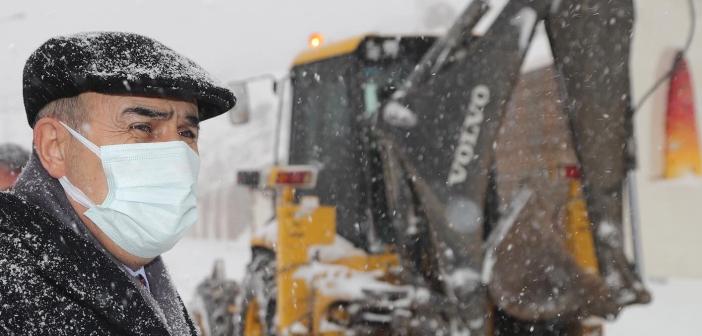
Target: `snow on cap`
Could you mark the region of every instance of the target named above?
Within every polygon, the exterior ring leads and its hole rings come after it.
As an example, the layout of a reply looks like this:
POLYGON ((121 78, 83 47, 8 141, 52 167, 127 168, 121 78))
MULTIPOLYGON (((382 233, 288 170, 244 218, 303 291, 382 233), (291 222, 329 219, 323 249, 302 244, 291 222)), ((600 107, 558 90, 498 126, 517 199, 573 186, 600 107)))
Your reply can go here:
POLYGON ((91 32, 51 38, 43 44, 30 56, 25 65, 23 76, 23 93, 28 122, 33 128, 37 114, 46 104, 61 98, 72 97, 84 92, 95 92, 107 94, 125 94, 197 101, 201 121, 224 113, 235 105, 236 99, 230 90, 221 86, 203 69, 192 61, 155 40, 138 34, 119 32, 91 32))

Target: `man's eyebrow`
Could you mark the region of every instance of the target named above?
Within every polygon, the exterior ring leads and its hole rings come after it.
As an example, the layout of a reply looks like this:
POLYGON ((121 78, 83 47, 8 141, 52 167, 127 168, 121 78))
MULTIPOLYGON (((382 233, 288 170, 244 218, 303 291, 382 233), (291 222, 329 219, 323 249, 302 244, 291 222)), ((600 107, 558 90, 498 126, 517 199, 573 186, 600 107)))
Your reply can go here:
MULTIPOLYGON (((151 108, 145 107, 135 106, 133 107, 129 107, 123 110, 122 114, 135 114, 141 116, 147 117, 160 120, 169 120, 174 114, 173 112, 169 112, 159 111, 151 108)), ((189 126, 199 128, 200 121, 198 115, 188 115, 184 117, 186 121, 189 126)))
POLYGON ((185 119, 188 124, 193 127, 199 128, 200 121, 198 116, 194 115, 187 115, 189 116, 185 116, 185 119))
POLYGON ((141 116, 152 118, 154 119, 167 120, 171 118, 174 112, 168 112, 160 111, 145 107, 135 106, 137 107, 129 107, 123 110, 122 114, 135 114, 141 116))

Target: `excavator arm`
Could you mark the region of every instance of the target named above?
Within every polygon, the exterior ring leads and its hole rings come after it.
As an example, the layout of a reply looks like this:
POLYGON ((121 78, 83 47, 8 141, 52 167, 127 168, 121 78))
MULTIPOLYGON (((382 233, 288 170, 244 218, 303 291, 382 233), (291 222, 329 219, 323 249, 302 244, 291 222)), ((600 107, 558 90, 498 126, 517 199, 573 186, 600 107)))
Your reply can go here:
POLYGON ((529 282, 528 275, 543 277, 542 286, 553 286, 540 294, 555 296, 556 304, 538 314, 526 314, 529 302, 520 301, 499 307, 510 313, 527 318, 546 318, 568 314, 610 316, 627 304, 649 301, 649 297, 624 254, 622 219, 622 189, 627 170, 627 142, 631 134, 630 88, 628 63, 633 24, 633 5, 631 0, 512 0, 507 3, 483 36, 475 37, 471 32, 489 8, 485 0, 474 0, 450 30, 427 53, 416 69, 383 107, 378 129, 384 144, 386 165, 402 167, 405 176, 387 178, 391 210, 404 219, 395 221, 400 237, 409 218, 422 218, 429 231, 434 271, 427 273, 459 310, 460 321, 455 321, 455 331, 467 330, 473 335, 485 334, 489 287, 493 298, 500 297, 499 291, 520 292, 513 287, 529 282), (520 70, 537 25, 542 20, 546 24, 578 158, 582 168, 585 194, 600 270, 598 275, 587 274, 555 239, 555 234, 527 228, 539 227, 538 207, 524 191, 498 221, 492 218, 488 199, 494 163, 494 146, 507 104, 520 74, 520 70), (529 246, 527 252, 517 255, 506 251, 505 246, 514 244, 529 246), (487 254, 499 260, 484 260, 487 254), (505 267, 500 258, 515 267, 505 267))

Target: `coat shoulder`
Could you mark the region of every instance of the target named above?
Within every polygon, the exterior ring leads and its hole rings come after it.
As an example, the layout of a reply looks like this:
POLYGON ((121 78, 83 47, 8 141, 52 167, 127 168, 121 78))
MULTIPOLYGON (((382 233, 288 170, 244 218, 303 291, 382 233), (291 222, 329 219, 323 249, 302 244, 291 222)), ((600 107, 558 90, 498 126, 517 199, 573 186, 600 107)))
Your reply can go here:
MULTIPOLYGON (((34 253, 31 253, 32 250, 36 251, 42 244, 43 239, 37 233, 37 228, 41 228, 49 219, 41 210, 12 194, 0 192, 0 257, 4 263, 16 263, 14 264, 26 263, 31 266, 36 264, 38 256, 34 253)), ((4 273, 2 268, 0 273, 4 273)))
POLYGON ((20 224, 27 224, 27 221, 32 221, 45 220, 45 214, 35 206, 29 203, 15 195, 5 192, 0 192, 0 231, 5 232, 16 231, 22 231, 26 226, 20 224))
MULTIPOLYGON (((26 203, 17 197, 8 193, 0 192, 0 264, 15 263, 18 261, 26 260, 28 256, 21 252, 25 250, 23 247, 25 239, 31 239, 31 235, 27 235, 23 225, 27 223, 31 208, 29 204, 26 203)), ((0 268, 0 274, 4 274, 5 267, 0 268)))
POLYGON ((11 194, 0 192, 0 285, 0 329, 2 334, 19 335, 105 335, 112 334, 110 328, 97 318, 92 310, 80 305, 77 301, 54 283, 45 272, 55 256, 48 255, 52 252, 43 250, 48 244, 43 234, 39 234, 36 228, 47 225, 48 216, 36 207, 11 194))

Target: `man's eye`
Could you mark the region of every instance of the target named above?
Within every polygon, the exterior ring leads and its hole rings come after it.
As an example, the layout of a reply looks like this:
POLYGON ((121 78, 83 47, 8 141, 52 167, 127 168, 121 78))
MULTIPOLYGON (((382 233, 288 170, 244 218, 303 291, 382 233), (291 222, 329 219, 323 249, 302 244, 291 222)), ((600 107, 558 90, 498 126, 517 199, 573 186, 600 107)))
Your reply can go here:
POLYGON ((134 124, 130 126, 130 130, 131 129, 137 130, 148 134, 151 134, 153 130, 152 131, 152 127, 148 124, 134 124))
POLYGON ((185 138, 193 139, 197 138, 197 134, 191 130, 185 129, 186 130, 182 130, 178 133, 183 137, 187 137, 185 138))

